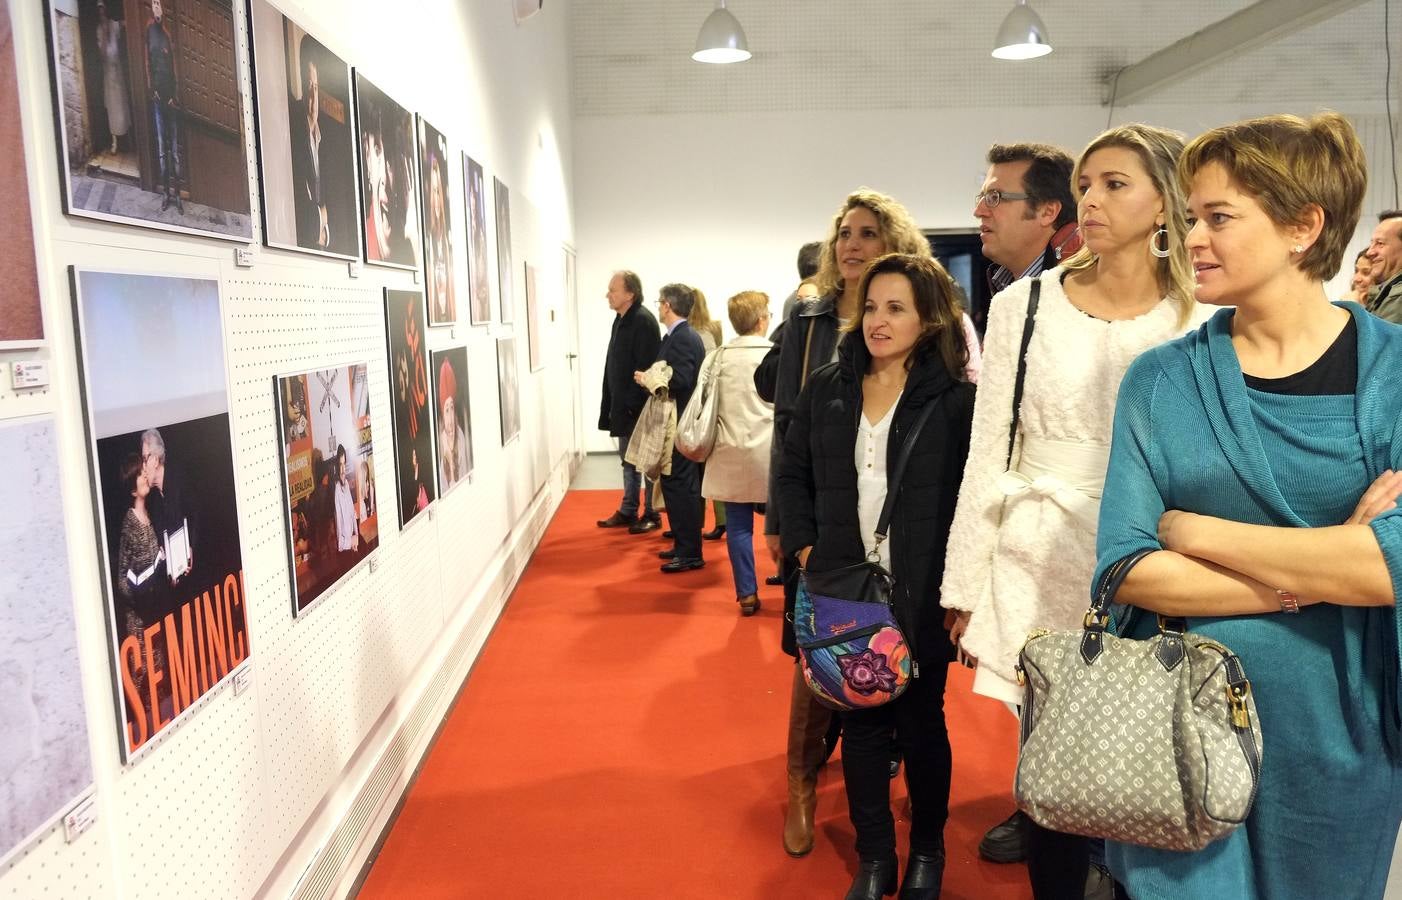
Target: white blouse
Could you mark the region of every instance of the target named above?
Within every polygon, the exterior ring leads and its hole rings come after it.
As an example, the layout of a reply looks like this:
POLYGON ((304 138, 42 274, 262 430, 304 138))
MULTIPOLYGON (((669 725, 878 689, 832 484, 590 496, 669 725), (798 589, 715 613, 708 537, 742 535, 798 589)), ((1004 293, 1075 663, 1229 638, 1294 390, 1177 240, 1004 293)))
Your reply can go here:
MULTIPOLYGON (((879 422, 870 425, 864 413, 858 415, 858 431, 854 456, 857 473, 859 526, 865 550, 869 555, 875 546, 875 533, 887 493, 887 473, 886 462, 890 430, 900 399, 900 394, 879 422)), ((880 546, 879 557, 881 565, 889 571, 891 566, 889 540, 880 546)))

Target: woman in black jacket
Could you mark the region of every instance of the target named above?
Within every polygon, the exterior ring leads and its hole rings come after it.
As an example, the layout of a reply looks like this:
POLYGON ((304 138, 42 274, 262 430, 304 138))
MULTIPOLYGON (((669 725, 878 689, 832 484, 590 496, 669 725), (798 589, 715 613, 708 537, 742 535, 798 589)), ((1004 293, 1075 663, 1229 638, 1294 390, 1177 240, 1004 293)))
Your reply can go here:
POLYGON ((913 653, 915 675, 905 693, 887 705, 843 713, 843 769, 861 866, 847 900, 877 899, 895 890, 898 869, 888 779, 891 733, 895 734, 905 761, 912 810, 911 847, 900 895, 903 900, 938 898, 944 863, 943 830, 947 817, 952 757, 942 708, 950 647, 938 598, 946 544, 969 442, 975 388, 963 380, 968 352, 952 279, 936 261, 893 253, 873 262, 860 280, 863 315, 848 327, 863 338, 840 342, 838 361, 815 372, 800 395, 786 436, 778 489, 784 511, 783 546, 806 569, 824 571, 861 563, 876 546, 874 529, 904 437, 925 405, 937 404, 917 437, 894 506, 888 541, 878 548, 883 563, 895 576, 894 611, 913 653))

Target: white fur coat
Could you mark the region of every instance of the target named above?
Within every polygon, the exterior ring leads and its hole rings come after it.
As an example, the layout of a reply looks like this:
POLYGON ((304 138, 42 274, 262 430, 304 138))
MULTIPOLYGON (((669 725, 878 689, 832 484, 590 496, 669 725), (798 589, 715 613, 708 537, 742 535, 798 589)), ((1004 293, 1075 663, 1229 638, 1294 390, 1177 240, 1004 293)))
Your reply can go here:
MULTIPOLYGON (((1005 470, 1018 351, 1029 300, 1031 279, 1019 280, 997 295, 991 307, 985 336, 983 364, 974 411, 970 451, 950 536, 942 590, 942 606, 973 613, 962 646, 980 661, 974 691, 1010 702, 1021 702, 1021 689, 1015 684, 1014 667, 1028 632, 1037 627, 1061 630, 1080 627, 1090 596, 1090 581, 1095 563, 1095 537, 1061 507, 1030 492, 1006 500, 996 481, 1005 470)), ((1167 299, 1135 319, 1110 322, 1092 318, 1071 304, 1061 284, 1062 268, 1045 273, 1029 351, 1020 424, 1021 434, 1109 447, 1118 387, 1130 363, 1145 350, 1181 334, 1178 305, 1167 299)), ((1213 310, 1198 306, 1192 323, 1203 321, 1213 310)))

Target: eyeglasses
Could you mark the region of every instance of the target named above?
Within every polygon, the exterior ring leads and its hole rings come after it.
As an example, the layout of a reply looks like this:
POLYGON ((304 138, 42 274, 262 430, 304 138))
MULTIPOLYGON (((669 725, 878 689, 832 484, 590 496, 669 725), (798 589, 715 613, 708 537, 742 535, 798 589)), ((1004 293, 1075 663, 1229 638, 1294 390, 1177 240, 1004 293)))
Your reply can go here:
POLYGON ((1003 201, 1015 201, 1030 200, 1030 195, 1026 193, 1003 191, 996 189, 992 189, 975 194, 975 205, 984 204, 990 209, 995 208, 1003 201))

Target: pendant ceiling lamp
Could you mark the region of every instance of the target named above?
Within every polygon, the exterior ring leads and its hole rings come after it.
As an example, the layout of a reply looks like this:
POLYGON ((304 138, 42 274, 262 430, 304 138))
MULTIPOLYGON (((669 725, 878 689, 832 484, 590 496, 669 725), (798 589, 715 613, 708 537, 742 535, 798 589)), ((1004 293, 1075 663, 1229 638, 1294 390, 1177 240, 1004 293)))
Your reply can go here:
POLYGON ((1009 60, 1024 60, 1043 56, 1052 52, 1052 47, 1048 40, 1046 26, 1025 0, 1020 0, 1007 15, 998 30, 992 57, 1009 60))
POLYGON ((692 59, 701 62, 719 64, 741 62, 751 58, 743 30, 739 22, 726 8, 725 0, 717 0, 716 7, 704 22, 698 35, 692 59))

